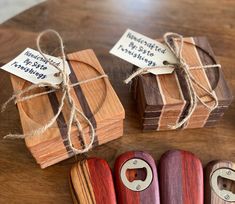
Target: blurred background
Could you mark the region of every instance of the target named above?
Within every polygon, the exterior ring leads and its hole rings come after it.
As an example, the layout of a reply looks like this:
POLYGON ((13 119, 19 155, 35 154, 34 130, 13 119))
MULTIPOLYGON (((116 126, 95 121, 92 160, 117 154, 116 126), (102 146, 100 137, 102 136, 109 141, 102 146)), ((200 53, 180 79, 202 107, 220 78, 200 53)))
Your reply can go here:
POLYGON ((12 17, 33 6, 46 0, 0 0, 0 23, 2 23, 8 19, 12 17))

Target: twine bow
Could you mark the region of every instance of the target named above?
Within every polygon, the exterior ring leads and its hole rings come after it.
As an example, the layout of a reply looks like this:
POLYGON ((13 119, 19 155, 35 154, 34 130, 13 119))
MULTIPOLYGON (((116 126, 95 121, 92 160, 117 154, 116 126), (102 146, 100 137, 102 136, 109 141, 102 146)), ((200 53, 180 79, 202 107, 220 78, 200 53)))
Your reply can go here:
POLYGON ((196 108, 197 104, 198 100, 199 101, 207 108, 211 111, 212 111, 217 108, 218 104, 218 100, 213 90, 209 90, 204 86, 197 81, 191 73, 190 70, 195 69, 206 68, 210 68, 221 67, 221 65, 219 64, 208 65, 196 66, 192 67, 187 64, 182 56, 182 53, 184 42, 183 36, 176 33, 165 33, 163 37, 164 41, 168 47, 176 57, 178 59, 178 63, 176 65, 174 64, 169 64, 162 66, 160 66, 141 68, 138 69, 133 73, 124 81, 126 84, 130 82, 134 77, 144 74, 149 73, 150 70, 160 68, 173 68, 176 66, 180 69, 181 69, 183 74, 184 74, 185 79, 189 92, 190 101, 189 105, 189 109, 187 114, 184 118, 184 119, 174 125, 169 125, 171 129, 176 129, 187 123, 196 108), (195 84, 197 86, 206 92, 214 101, 215 102, 211 106, 205 103, 200 97, 197 93, 194 87, 195 84), (178 41, 179 39, 179 45, 177 46, 172 45, 168 40, 172 40, 176 37, 178 41))
POLYGON ((58 70, 58 74, 62 79, 61 84, 57 85, 41 82, 43 83, 34 84, 22 90, 16 91, 2 106, 2 112, 7 108, 8 103, 14 100, 15 103, 20 102, 51 93, 53 92, 60 91, 62 92, 62 97, 61 97, 57 113, 43 126, 37 129, 25 134, 9 134, 3 137, 6 138, 22 138, 34 136, 43 134, 47 130, 55 123, 63 108, 66 100, 67 100, 70 111, 69 119, 67 125, 67 135, 68 143, 71 148, 75 154, 80 154, 88 151, 91 149, 94 142, 95 135, 95 131, 94 127, 90 121, 82 111, 77 108, 74 100, 70 93, 70 89, 76 86, 103 78, 108 76, 105 74, 92 78, 72 84, 69 83, 69 77, 66 71, 66 56, 64 50, 63 40, 57 31, 51 29, 47 29, 39 34, 37 38, 37 48, 39 52, 49 64, 56 68, 58 70), (43 35, 47 34, 49 33, 55 34, 59 40, 60 44, 60 50, 62 55, 63 69, 61 69, 56 65, 50 62, 46 56, 42 51, 40 45, 40 41, 43 35), (71 139, 71 132, 72 124, 75 124, 78 130, 79 134, 85 142, 84 138, 83 129, 81 123, 78 119, 77 115, 81 115, 87 123, 90 128, 90 141, 88 145, 85 143, 85 149, 78 149, 73 146, 71 139), (42 87, 47 87, 51 90, 35 94, 24 96, 23 95, 31 91, 42 87))

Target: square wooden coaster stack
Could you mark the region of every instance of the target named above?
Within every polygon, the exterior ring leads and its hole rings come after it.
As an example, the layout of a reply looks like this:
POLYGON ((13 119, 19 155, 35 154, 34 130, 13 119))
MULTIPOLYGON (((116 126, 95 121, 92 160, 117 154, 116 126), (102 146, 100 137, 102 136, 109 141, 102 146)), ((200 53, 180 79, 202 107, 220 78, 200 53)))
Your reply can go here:
MULTIPOLYGON (((123 107, 120 101, 107 78, 101 78, 96 80, 81 84, 72 88, 70 92, 75 101, 77 108, 85 114, 92 124, 95 130, 95 140, 92 146, 97 146, 118 138, 123 135, 123 121, 125 114, 123 107)), ((25 139, 26 145, 38 163, 39 163, 42 169, 59 162, 74 155, 74 154, 71 148, 68 144, 66 133, 67 133, 67 124, 70 112, 66 101, 62 112, 57 119, 56 123, 41 135, 26 137, 25 139)), ((58 91, 17 103, 20 115, 23 131, 24 133, 28 133, 41 127, 49 121, 56 114, 61 98, 61 91, 58 91)), ((72 84, 99 76, 105 74, 93 51, 91 50, 86 50, 66 55, 71 71, 69 77, 71 84, 72 84)), ((86 121, 79 115, 78 118, 81 123, 85 137, 86 139, 82 140, 76 127, 72 126, 71 136, 73 145, 75 148, 82 149, 85 144, 89 144, 90 140, 90 129, 86 121)), ((15 76, 11 76, 13 86, 14 90, 21 90, 32 84, 22 79, 15 76)), ((44 89, 39 89, 30 94, 46 91, 44 89)))
MULTIPOLYGON (((179 121, 181 121, 187 114, 189 107, 189 91, 182 73, 179 69, 176 69, 172 74, 162 75, 145 74, 135 78, 132 83, 132 90, 136 102, 141 124, 144 131, 163 130, 168 130, 179 121)), ((218 100, 218 106, 215 110, 211 111, 198 101, 197 106, 187 123, 182 128, 197 128, 214 126, 220 119, 232 101, 233 97, 222 72, 221 68, 217 67, 205 68, 191 69, 190 72, 196 80, 198 82, 209 90, 213 90, 218 100)), ((206 38, 204 37, 191 37, 189 38, 184 38, 184 43, 182 55, 189 67, 195 67, 205 65, 217 64, 214 54, 206 38)), ((212 105, 214 102, 212 98, 204 91, 201 88, 194 84, 195 91, 200 97, 202 101, 208 105, 212 105)), ((178 40, 174 41, 178 44, 178 40)))

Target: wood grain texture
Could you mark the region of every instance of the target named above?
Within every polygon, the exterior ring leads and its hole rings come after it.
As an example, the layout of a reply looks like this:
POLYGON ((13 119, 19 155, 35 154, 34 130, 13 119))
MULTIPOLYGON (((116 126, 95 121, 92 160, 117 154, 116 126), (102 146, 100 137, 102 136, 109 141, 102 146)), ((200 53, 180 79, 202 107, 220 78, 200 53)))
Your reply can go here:
POLYGON ((90 159, 83 160, 73 165, 70 174, 70 186, 73 199, 74 203, 91 204, 116 204, 116 197, 114 187, 111 170, 108 164, 105 160, 97 158, 88 158, 90 159))
MULTIPOLYGON (((123 204, 158 204, 160 203, 158 181, 157 168, 153 158, 148 154, 144 152, 140 152, 137 151, 133 152, 127 152, 121 155, 116 159, 114 169, 115 184, 115 188, 116 190, 118 203, 123 204), (142 191, 134 191, 126 187, 121 178, 120 172, 124 163, 131 159, 135 159, 134 158, 142 159, 148 163, 152 169, 153 179, 149 187, 142 191)), ((138 170, 134 169, 133 169, 131 174, 127 173, 126 174, 127 178, 129 178, 129 181, 137 180, 141 180, 142 177, 143 179, 143 175, 139 175, 138 170)))
MULTIPOLYGON (((99 145, 122 136, 123 128, 124 110, 108 79, 104 78, 93 81, 76 86, 70 91, 77 108, 83 112, 92 124, 96 132, 93 146, 99 145)), ((62 112, 57 119, 57 122, 46 131, 43 134, 32 137, 26 137, 25 141, 26 145, 42 168, 44 168, 70 157, 74 155, 72 150, 68 143, 67 136, 67 124, 69 120, 70 114, 69 106, 66 101, 62 112)), ((46 124, 57 112, 61 100, 62 94, 61 92, 57 92, 31 99, 17 104, 19 110, 23 131, 26 134, 46 124)), ((95 55, 92 50, 85 50, 79 52, 68 54, 67 59, 70 66, 71 74, 69 75, 70 83, 72 84, 104 74, 104 72, 95 55)), ((86 143, 86 145, 90 143, 90 128, 81 115, 77 115, 83 129, 84 136, 84 140, 80 137, 75 126, 72 126, 71 135, 71 139, 75 148, 82 149, 86 143)), ((11 77, 14 91, 21 90, 31 85, 31 83, 12 75, 11 77)), ((46 89, 41 89, 29 93, 31 94, 43 92, 46 89)))
MULTIPOLYGON (((117 1, 111 0, 98 1, 92 0, 49 0, 16 16, 0 26, 0 64, 5 63, 12 59, 26 47, 36 48, 35 40, 39 31, 48 28, 53 28, 59 31, 64 40, 66 53, 92 48, 95 52, 105 72, 109 75, 109 79, 124 107, 126 112, 126 118, 124 122, 124 137, 94 148, 87 156, 104 158, 112 168, 117 156, 126 151, 137 150, 148 151, 157 161, 165 151, 172 149, 182 149, 193 152, 201 159, 204 165, 214 159, 235 161, 234 145, 235 141, 235 103, 232 104, 216 127, 199 129, 189 129, 182 131, 167 131, 142 133, 136 106, 128 86, 121 82, 132 72, 132 65, 109 54, 110 50, 128 27, 151 38, 161 38, 164 33, 170 31, 179 33, 185 36, 206 36, 210 43, 222 67, 225 77, 235 95, 235 71, 234 67, 235 61, 235 24, 234 1, 218 0, 173 0, 150 0, 146 1, 138 0, 121 0, 117 1)), ((72 203, 68 181, 68 174, 74 162, 73 158, 63 161, 44 170, 40 169, 25 146, 24 141, 15 140, 13 141, 0 139, 0 152, 1 156, 0 163, 0 203, 35 204, 50 203, 65 204, 72 203)), ((18 110, 13 104, 5 112, 0 114, 0 134, 1 138, 10 132, 17 133, 22 132, 18 110)), ((0 71, 0 104, 6 101, 12 93, 12 88, 8 72, 0 71)))
POLYGON ((196 156, 189 152, 178 150, 172 150, 167 152, 161 157, 159 167, 159 181, 161 204, 192 204, 196 203, 199 204, 203 204, 203 172, 202 165, 200 161, 196 156))
MULTIPOLYGON (((141 123, 144 130, 169 130, 171 126, 182 120, 187 114, 189 107, 190 100, 189 95, 189 90, 186 84, 185 78, 180 70, 176 68, 175 72, 172 74, 156 76, 152 74, 145 75, 138 77, 132 83, 134 94, 133 94, 136 101, 138 111, 141 118, 141 123), (151 117, 151 121, 147 120, 151 117)), ((212 121, 217 120, 217 121, 223 116, 223 111, 220 117, 213 116, 216 111, 221 109, 221 107, 226 108, 231 104, 233 97, 231 92, 224 77, 222 70, 218 68, 198 69, 193 69, 189 68, 192 75, 196 81, 197 81, 208 90, 212 90, 218 100, 219 105, 215 110, 211 111, 207 108, 198 100, 195 110, 186 125, 182 126, 182 128, 198 128, 206 126, 212 126, 212 121)), ((184 46, 182 52, 182 56, 187 64, 191 67, 214 64, 218 63, 215 58, 213 51, 205 37, 189 37, 184 39, 184 46)), ((197 85, 193 84, 195 91, 202 101, 208 105, 212 106, 214 102, 208 94, 197 85)), ((179 41, 174 38, 174 43, 179 46, 179 41)))
MULTIPOLYGON (((211 184, 211 177, 213 173, 214 172, 219 169, 223 168, 227 168, 233 171, 235 171, 235 165, 234 163, 230 161, 221 160, 219 161, 212 161, 209 163, 207 165, 205 169, 205 204, 234 204, 235 202, 227 201, 226 201, 222 199, 218 196, 217 195, 212 188, 210 182, 211 184)), ((233 192, 234 195, 235 191, 235 182, 233 182, 228 180, 224 180, 220 179, 222 180, 218 180, 218 185, 220 186, 221 190, 224 189, 233 192)))

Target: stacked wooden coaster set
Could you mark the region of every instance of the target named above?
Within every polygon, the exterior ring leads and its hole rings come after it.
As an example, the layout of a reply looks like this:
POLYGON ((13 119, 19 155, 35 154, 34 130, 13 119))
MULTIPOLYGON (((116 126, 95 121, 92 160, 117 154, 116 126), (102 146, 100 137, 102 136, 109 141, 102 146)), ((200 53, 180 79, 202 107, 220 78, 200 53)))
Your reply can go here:
MULTIPOLYGON (((174 125, 185 117, 188 113, 190 100, 189 95, 189 90, 186 84, 184 76, 180 68, 175 68, 175 70, 172 74, 162 75, 145 74, 137 77, 133 80, 132 87, 133 94, 136 101, 142 127, 143 131, 164 130, 169 130, 174 125)), ((215 67, 199 68, 197 67, 208 65, 219 64, 216 60, 213 52, 206 38, 204 37, 192 37, 190 38, 184 38, 184 43, 182 52, 182 56, 189 66, 190 72, 197 82, 199 83, 207 89, 212 91, 218 102, 217 108, 212 111, 210 110, 198 100, 196 108, 185 125, 180 128, 197 128, 214 126, 220 119, 232 101, 232 94, 225 80, 221 67, 215 67)), ((201 101, 211 107, 215 101, 201 88, 198 85, 194 84, 194 88, 201 101)), ((175 43, 179 43, 178 42, 175 38, 175 43)), ((136 67, 132 70, 135 71, 136 67)))
MULTIPOLYGON (((107 77, 104 77, 77 85, 71 88, 70 92, 76 104, 76 107, 88 118, 95 130, 95 138, 93 146, 99 145, 115 139, 123 135, 123 120, 125 116, 124 110, 120 102, 107 77)), ((74 155, 74 154, 68 142, 67 132, 68 128, 68 123, 71 110, 68 107, 68 103, 66 100, 62 110, 54 125, 41 135, 31 136, 25 138, 26 145, 36 160, 42 168, 55 164, 74 155)), ((17 103, 19 111, 24 134, 29 133, 43 126, 57 113, 61 100, 61 91, 57 91, 21 102, 17 103)), ((69 78, 71 85, 78 82, 91 79, 105 74, 94 53, 92 50, 86 50, 66 55, 71 71, 69 78)), ((86 120, 82 117, 78 115, 78 119, 81 123, 84 137, 81 137, 81 133, 74 124, 72 127, 71 134, 71 140, 74 147, 78 149, 83 149, 85 145, 89 144, 91 140, 90 135, 91 129, 86 120)), ((14 90, 21 90, 32 84, 22 79, 15 76, 11 76, 13 86, 14 90)), ((46 90, 43 88, 38 89, 29 94, 39 93, 46 90)))

